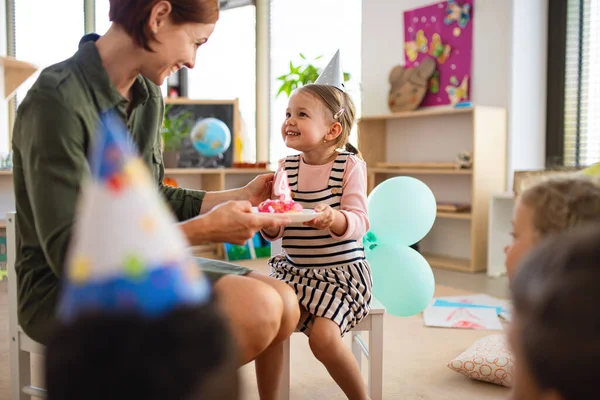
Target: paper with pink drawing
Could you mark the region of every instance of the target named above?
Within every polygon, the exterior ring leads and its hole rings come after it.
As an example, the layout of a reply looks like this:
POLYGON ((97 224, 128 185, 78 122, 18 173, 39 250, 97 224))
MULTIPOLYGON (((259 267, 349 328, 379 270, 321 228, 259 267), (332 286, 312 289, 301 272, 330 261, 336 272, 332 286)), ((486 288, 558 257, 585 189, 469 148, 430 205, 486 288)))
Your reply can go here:
POLYGON ((438 298, 434 298, 426 308, 423 313, 424 322, 426 326, 465 329, 503 330, 503 326, 498 316, 499 308, 503 312, 509 309, 508 302, 485 295, 473 295, 469 296, 457 296, 438 298), (459 305, 464 303, 464 307, 459 305))

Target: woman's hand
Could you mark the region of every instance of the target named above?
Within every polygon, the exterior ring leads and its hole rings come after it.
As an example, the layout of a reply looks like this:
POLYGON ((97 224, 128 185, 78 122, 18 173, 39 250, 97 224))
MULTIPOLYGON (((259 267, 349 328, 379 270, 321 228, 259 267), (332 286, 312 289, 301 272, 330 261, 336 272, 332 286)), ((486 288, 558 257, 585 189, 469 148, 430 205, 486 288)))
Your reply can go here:
POLYGON ((225 242, 242 245, 251 238, 261 229, 277 228, 291 223, 288 218, 275 218, 259 215, 251 212, 251 204, 247 201, 229 201, 213 207, 208 213, 181 223, 181 227, 189 242, 193 245, 197 245, 208 242, 220 243, 225 242))
POLYGON ((333 224, 336 211, 327 204, 318 204, 314 209, 315 212, 321 212, 321 214, 313 219, 303 224, 317 229, 328 229, 333 224))
POLYGON ((271 198, 272 194, 272 189, 274 177, 274 173, 269 173, 265 174, 259 175, 249 183, 241 189, 243 194, 242 193, 242 198, 249 201, 253 206, 257 206, 263 201, 271 198))

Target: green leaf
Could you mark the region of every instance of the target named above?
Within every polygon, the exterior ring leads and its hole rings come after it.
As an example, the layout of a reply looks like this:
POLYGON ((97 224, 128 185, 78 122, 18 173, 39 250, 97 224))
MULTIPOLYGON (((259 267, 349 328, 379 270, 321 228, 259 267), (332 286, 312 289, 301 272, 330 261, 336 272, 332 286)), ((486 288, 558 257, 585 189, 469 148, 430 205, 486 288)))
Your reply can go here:
POLYGON ((304 53, 300 53, 300 57, 305 60, 306 59, 304 55, 302 54, 304 53))

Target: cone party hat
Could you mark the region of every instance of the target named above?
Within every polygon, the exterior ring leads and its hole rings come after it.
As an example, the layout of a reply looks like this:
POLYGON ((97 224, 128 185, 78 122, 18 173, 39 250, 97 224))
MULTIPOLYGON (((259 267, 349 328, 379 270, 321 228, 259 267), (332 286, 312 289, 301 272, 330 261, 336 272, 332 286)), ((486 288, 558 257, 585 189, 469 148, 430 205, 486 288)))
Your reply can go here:
POLYGON ((66 271, 58 311, 61 320, 67 324, 81 314, 98 312, 109 313, 133 312, 150 317, 160 316, 179 306, 205 303, 210 297, 210 287, 206 278, 197 267, 191 255, 187 241, 178 227, 175 219, 152 181, 147 167, 139 157, 123 122, 112 110, 101 115, 98 132, 90 156, 91 176, 82 186, 66 264, 66 271))
POLYGON ((338 49, 335 54, 316 80, 315 80, 314 84, 330 85, 335 87, 342 91, 345 91, 344 80, 344 75, 342 69, 340 58, 340 52, 338 49))

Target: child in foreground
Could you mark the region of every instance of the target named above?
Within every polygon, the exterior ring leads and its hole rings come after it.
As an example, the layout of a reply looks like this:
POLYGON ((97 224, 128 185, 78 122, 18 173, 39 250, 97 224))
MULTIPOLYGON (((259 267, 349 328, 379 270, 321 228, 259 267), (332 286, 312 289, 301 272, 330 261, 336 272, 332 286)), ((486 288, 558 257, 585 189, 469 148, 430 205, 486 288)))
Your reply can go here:
MULTIPOLYGON (((338 52, 314 84, 306 85, 296 90, 290 97, 281 133, 287 146, 301 152, 280 161, 277 174, 287 173, 293 200, 306 209, 322 213, 302 226, 294 225, 281 229, 263 231, 263 236, 270 241, 282 238, 283 252, 269 260, 273 277, 288 283, 296 291, 302 311, 298 328, 309 337, 309 345, 316 358, 324 364, 330 374, 349 399, 368 399, 358 363, 341 338, 366 317, 370 310, 372 284, 370 267, 366 259, 361 240, 369 227, 366 200, 366 164, 360 158, 356 149, 347 142, 355 117, 355 107, 344 88, 338 52)), ((271 393, 261 393, 261 399, 276 398, 282 355, 282 346, 269 349, 272 358, 271 393)))
POLYGON ((597 382, 600 375, 600 315, 597 311, 597 306, 600 302, 600 225, 592 223, 560 233, 538 245, 528 256, 514 278, 512 286, 514 309, 514 317, 509 330, 509 340, 515 356, 514 382, 512 400, 566 400, 595 399, 598 395, 597 382))

